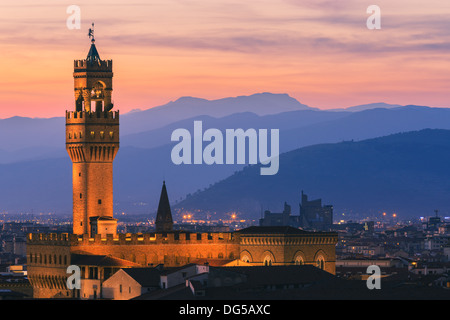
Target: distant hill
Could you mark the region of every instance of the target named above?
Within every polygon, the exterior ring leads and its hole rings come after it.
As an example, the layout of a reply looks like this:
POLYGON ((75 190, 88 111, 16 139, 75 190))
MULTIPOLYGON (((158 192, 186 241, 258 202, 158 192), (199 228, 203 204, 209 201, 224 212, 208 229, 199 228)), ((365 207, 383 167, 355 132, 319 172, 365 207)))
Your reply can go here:
MULTIPOLYGON (((155 130, 183 120, 201 116, 216 118, 225 117, 237 113, 251 113, 259 116, 270 115, 292 111, 305 110, 317 110, 303 104, 286 94, 259 93, 247 96, 233 97, 215 100, 210 100, 188 97, 183 97, 163 105, 144 110, 135 110, 121 115, 121 126, 120 131, 121 137, 142 132, 155 130)), ((10 163, 21 161, 60 157, 64 156, 65 130, 64 109, 61 109, 61 117, 49 118, 38 118, 16 117, 0 120, 0 163, 10 163)))
MULTIPOLYGON (((402 131, 417 130, 425 127, 449 129, 450 109, 444 109, 421 107, 402 107, 381 103, 370 104, 332 111, 315 109, 307 106, 286 94, 259 93, 252 95, 210 100, 188 97, 183 97, 167 104, 144 110, 135 110, 121 115, 121 146, 132 146, 150 148, 161 146, 170 141, 170 134, 176 128, 188 127, 198 118, 207 119, 207 126, 218 128, 278 128, 282 131, 293 130, 291 133, 283 134, 282 150, 286 151, 303 146, 323 142, 335 142, 345 139, 358 139, 372 137, 402 131), (367 133, 365 127, 368 122, 370 127, 379 126, 367 133), (380 118, 375 122, 369 118, 379 113, 380 118), (388 111, 395 111, 399 109, 408 109, 397 113, 384 113, 388 111), (358 116, 365 125, 358 128, 358 116), (430 126, 422 124, 424 118, 430 126), (421 112, 411 112, 420 108, 421 112), (400 124, 400 130, 395 129, 400 124)), ((15 117, 0 120, 0 164, 5 163, 63 157, 67 154, 64 149, 65 137, 65 125, 64 116, 52 118, 37 118, 15 117)), ((62 116, 65 110, 61 110, 62 116)))
POLYGON ((435 208, 445 215, 450 212, 450 130, 425 130, 397 134, 356 142, 345 142, 334 144, 323 144, 306 147, 282 154, 280 158, 280 170, 276 176, 259 176, 259 165, 250 166, 205 190, 189 197, 175 206, 187 210, 202 210, 215 212, 219 215, 229 212, 238 211, 243 215, 258 218, 262 209, 269 209, 275 212, 281 212, 284 201, 292 205, 293 213, 298 215, 301 189, 312 198, 322 198, 324 203, 334 205, 335 213, 350 212, 363 214, 382 212, 395 212, 404 217, 431 214, 435 208))
MULTIPOLYGON (((202 120, 204 131, 208 128, 216 128, 223 131, 228 128, 258 129, 263 128, 280 130, 280 149, 284 152, 310 145, 327 142, 339 142, 347 140, 359 140, 383 136, 395 133, 419 130, 427 128, 438 129, 450 129, 450 109, 409 106, 389 109, 378 108, 355 112, 334 112, 310 110, 300 110, 262 116, 247 112, 234 114, 220 118, 208 116, 198 116, 178 121, 157 129, 121 136, 121 146, 132 146, 142 148, 152 148, 161 146, 170 142, 171 133, 178 128, 185 128, 192 131, 194 120, 202 120)), ((124 122, 130 120, 125 118, 124 122)))
POLYGON ((191 97, 182 97, 174 101, 167 104, 142 111, 138 111, 123 115, 130 125, 122 128, 122 131, 125 135, 159 128, 177 121, 198 116, 223 117, 233 114, 249 112, 260 116, 300 110, 319 110, 307 106, 286 94, 260 93, 247 96, 232 97, 214 100, 209 100, 191 97))
POLYGON ((401 105, 395 104, 390 104, 382 102, 377 102, 379 103, 373 103, 360 105, 344 108, 329 109, 326 111, 347 111, 354 112, 367 110, 379 108, 390 109, 394 108, 401 107, 401 105))
MULTIPOLYGON (((450 109, 415 106, 396 107, 389 105, 381 109, 379 104, 370 104, 361 111, 326 111, 309 108, 287 95, 265 93, 242 97, 209 100, 194 98, 181 98, 164 106, 142 111, 137 110, 121 116, 121 147, 114 165, 114 186, 115 208, 116 212, 144 213, 156 210, 162 180, 166 179, 170 199, 173 204, 189 195, 196 196, 209 187, 242 169, 244 165, 197 166, 177 166, 171 163, 170 154, 173 145, 170 141, 171 132, 178 127, 192 130, 194 120, 202 120, 204 128, 217 128, 223 130, 230 128, 255 128, 280 129, 280 148, 283 153, 311 145, 374 138, 401 132, 415 131, 427 128, 450 130, 450 109)), ((14 117, 0 121, 0 210, 9 210, 70 212, 72 199, 71 188, 71 162, 65 150, 65 134, 64 117, 46 119, 14 117)), ((265 198, 263 202, 254 202, 251 207, 251 214, 264 208, 280 211, 283 200, 265 198)), ((321 189, 316 194, 305 187, 305 191, 313 197, 323 197, 325 202, 333 203, 338 208, 351 209, 343 206, 334 198, 327 200, 321 189)), ((289 198, 295 213, 301 186, 297 182, 295 197, 289 198)), ((428 204, 434 199, 422 199, 428 204)), ((254 200, 248 198, 249 203, 254 200)))

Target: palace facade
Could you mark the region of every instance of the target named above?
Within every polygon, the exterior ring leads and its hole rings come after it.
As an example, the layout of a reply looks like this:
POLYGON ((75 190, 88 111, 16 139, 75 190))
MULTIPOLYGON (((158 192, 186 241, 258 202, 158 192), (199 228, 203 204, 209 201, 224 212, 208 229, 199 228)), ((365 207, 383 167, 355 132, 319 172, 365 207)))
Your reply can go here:
POLYGON ((34 298, 80 298, 79 291, 67 288, 67 280, 71 274, 66 272, 69 265, 80 266, 84 286, 88 284, 95 294, 99 284, 120 269, 125 268, 162 265, 166 267, 180 266, 197 261, 220 261, 228 265, 278 265, 311 264, 331 273, 335 274, 335 246, 337 242, 337 232, 309 232, 288 226, 266 227, 251 227, 234 232, 198 233, 174 230, 167 189, 163 183, 155 224, 156 232, 145 234, 117 234, 117 220, 113 216, 113 161, 119 149, 119 111, 114 111, 112 101, 112 60, 101 60, 93 39, 86 59, 74 61, 74 110, 66 112, 66 149, 72 161, 73 185, 73 234, 29 234, 27 241, 27 259, 28 277, 33 287, 34 298))

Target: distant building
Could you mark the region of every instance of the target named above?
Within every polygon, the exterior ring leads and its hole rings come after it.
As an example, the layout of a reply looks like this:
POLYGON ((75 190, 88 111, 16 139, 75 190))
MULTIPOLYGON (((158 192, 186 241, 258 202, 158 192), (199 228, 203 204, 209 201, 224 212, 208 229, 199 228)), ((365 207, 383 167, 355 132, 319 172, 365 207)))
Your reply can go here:
POLYGON ((326 205, 322 206, 322 199, 313 200, 309 201, 307 196, 302 190, 300 209, 300 227, 307 229, 322 230, 328 230, 332 228, 333 222, 333 205, 326 205))
POLYGON ((264 211, 264 218, 260 219, 260 226, 284 226, 299 227, 299 216, 291 216, 291 206, 284 202, 284 208, 283 212, 279 213, 273 213, 268 210, 264 211))

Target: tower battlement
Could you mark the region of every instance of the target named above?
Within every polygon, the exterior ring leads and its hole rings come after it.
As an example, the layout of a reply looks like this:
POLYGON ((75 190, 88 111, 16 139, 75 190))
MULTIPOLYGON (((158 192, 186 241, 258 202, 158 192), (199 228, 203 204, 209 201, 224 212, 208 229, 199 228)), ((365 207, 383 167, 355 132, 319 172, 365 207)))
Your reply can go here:
POLYGON ((99 124, 103 121, 100 120, 108 120, 104 123, 112 124, 116 123, 119 124, 119 111, 94 112, 88 111, 66 111, 66 124, 74 123, 77 124, 92 123, 99 124))
POLYGON ((101 72, 112 72, 112 60, 102 60, 90 61, 86 59, 82 59, 84 60, 74 60, 74 72, 98 71, 101 72))
POLYGON ((63 233, 58 234, 56 233, 29 233, 27 237, 27 245, 30 244, 38 244, 45 245, 49 244, 54 245, 69 245, 74 239, 74 235, 75 237, 77 236, 73 234, 63 233))
POLYGON ((68 245, 73 246, 122 245, 160 245, 206 244, 235 244, 239 243, 240 236, 232 233, 198 233, 180 232, 178 233, 168 233, 120 234, 115 235, 109 234, 103 238, 100 234, 96 234, 92 237, 88 234, 79 235, 66 233, 58 234, 53 233, 47 234, 42 233, 34 234, 29 234, 27 240, 27 244, 40 245, 68 245))

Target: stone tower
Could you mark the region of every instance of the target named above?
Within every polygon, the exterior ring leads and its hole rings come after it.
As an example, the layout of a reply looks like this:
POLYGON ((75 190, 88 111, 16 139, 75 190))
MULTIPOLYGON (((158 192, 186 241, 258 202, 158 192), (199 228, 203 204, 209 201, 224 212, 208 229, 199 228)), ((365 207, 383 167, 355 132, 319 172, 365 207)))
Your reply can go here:
POLYGON ((66 147, 73 164, 73 233, 93 235, 99 233, 105 234, 109 233, 116 234, 116 221, 113 217, 113 161, 119 148, 119 111, 112 111, 113 105, 111 100, 112 86, 112 60, 101 60, 95 45, 94 36, 90 29, 91 47, 85 60, 74 60, 74 73, 75 111, 66 111, 66 147))
POLYGON ((155 222, 156 232, 168 232, 173 231, 173 222, 170 205, 166 188, 165 181, 163 181, 163 184, 159 203, 155 222))

